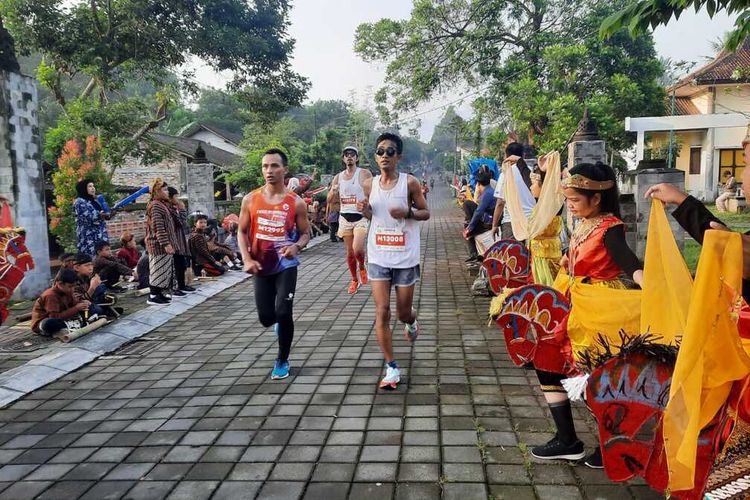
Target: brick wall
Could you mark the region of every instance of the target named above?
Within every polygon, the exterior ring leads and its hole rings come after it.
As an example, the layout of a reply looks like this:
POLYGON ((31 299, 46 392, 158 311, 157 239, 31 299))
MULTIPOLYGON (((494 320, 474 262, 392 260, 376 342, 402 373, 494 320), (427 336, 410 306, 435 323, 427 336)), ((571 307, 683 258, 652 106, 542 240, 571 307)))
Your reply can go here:
POLYGON ((107 227, 111 244, 119 246, 119 239, 122 234, 127 231, 134 235, 137 240, 145 235, 146 229, 146 213, 145 209, 123 212, 118 212, 113 219, 108 222, 107 227))

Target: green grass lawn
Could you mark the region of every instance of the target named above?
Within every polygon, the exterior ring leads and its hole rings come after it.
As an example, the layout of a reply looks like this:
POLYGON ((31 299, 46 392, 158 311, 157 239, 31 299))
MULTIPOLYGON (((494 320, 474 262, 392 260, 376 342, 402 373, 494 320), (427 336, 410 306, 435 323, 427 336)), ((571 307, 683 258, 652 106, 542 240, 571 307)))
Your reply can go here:
MULTIPOLYGON (((714 204, 706 204, 707 208, 720 220, 726 224, 730 228, 736 231, 743 232, 750 231, 750 211, 743 213, 736 214, 724 213, 719 213, 714 204)), ((690 270, 694 273, 697 265, 698 259, 700 255, 700 245, 688 237, 685 242, 684 248, 682 254, 690 270)))

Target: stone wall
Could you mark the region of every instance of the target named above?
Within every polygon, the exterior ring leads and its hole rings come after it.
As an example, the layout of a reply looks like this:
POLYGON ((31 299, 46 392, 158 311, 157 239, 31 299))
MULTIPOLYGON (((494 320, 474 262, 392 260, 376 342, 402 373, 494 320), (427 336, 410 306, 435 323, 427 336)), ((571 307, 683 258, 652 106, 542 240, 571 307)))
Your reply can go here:
POLYGON ((184 174, 183 176, 190 212, 200 211, 212 218, 216 216, 216 210, 214 192, 214 165, 210 163, 187 163, 184 168, 184 174))
MULTIPOLYGON (((145 165, 135 158, 130 158, 126 159, 125 163, 116 169, 112 179, 112 184, 137 187, 138 188, 149 185, 151 181, 157 177, 160 177, 166 181, 168 185, 173 186, 180 189, 180 172, 184 162, 184 158, 176 154, 170 154, 160 162, 149 165, 145 165)), ((150 197, 147 193, 136 201, 145 203, 148 202, 150 197)))
POLYGON ((26 244, 35 262, 35 269, 27 273, 23 282, 16 292, 22 298, 31 298, 36 296, 48 286, 50 278, 47 213, 44 198, 44 180, 41 159, 41 148, 38 124, 38 94, 35 79, 13 72, 0 71, 0 195, 4 196, 11 202, 15 225, 23 227, 27 230, 26 244))

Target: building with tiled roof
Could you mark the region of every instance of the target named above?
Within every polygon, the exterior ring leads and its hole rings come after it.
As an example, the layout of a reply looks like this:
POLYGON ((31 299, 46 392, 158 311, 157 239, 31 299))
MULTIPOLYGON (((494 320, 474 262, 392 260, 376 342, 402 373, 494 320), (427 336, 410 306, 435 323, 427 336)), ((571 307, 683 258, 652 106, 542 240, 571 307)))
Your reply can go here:
POLYGON ((664 150, 669 141, 670 131, 674 131, 675 141, 681 146, 674 165, 685 172, 685 185, 689 192, 699 198, 708 201, 715 199, 720 184, 729 174, 739 179, 744 166, 741 144, 750 116, 750 37, 740 45, 735 52, 723 50, 710 62, 687 75, 666 89, 665 115, 654 117, 626 118, 626 130, 638 133, 636 160, 642 160, 648 151, 664 150))

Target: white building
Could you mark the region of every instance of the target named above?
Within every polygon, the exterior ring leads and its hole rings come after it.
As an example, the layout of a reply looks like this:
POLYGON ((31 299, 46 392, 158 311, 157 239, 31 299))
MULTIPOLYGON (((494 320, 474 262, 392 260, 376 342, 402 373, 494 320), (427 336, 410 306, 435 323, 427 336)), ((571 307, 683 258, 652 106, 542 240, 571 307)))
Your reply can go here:
POLYGON ((750 117, 750 38, 734 52, 722 51, 712 62, 690 74, 667 89, 667 110, 669 116, 626 118, 625 130, 637 133, 637 145, 636 162, 644 159, 648 150, 664 149, 669 141, 670 131, 674 131, 675 139, 680 146, 675 167, 686 172, 685 185, 691 194, 705 201, 713 201, 717 195, 720 182, 731 174, 739 181, 744 164, 741 146, 750 117), (670 114, 674 95, 674 115, 670 114))

